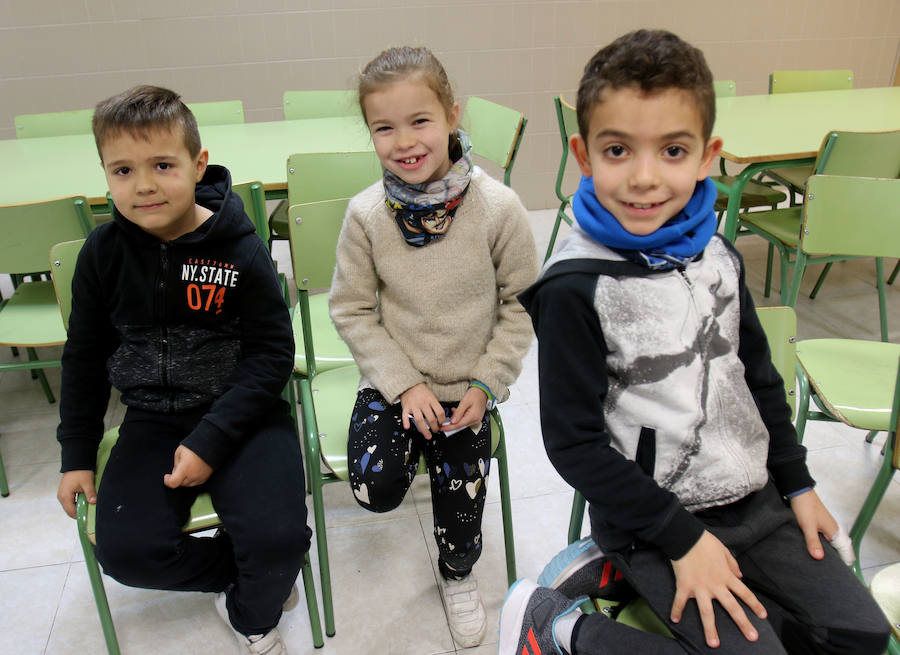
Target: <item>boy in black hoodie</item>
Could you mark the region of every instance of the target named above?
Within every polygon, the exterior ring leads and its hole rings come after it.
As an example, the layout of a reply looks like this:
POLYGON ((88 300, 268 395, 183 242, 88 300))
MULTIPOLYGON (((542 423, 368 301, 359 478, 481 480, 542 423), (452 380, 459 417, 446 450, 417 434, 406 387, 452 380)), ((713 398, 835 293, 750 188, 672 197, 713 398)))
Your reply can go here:
POLYGON ((201 147, 196 120, 174 91, 142 85, 99 103, 93 121, 95 138, 115 208, 113 222, 98 227, 86 240, 75 269, 68 339, 64 350, 58 439, 62 449, 62 478, 57 496, 68 515, 75 517, 75 494, 82 493, 97 506, 97 556, 106 573, 129 586, 218 593, 215 604, 245 652, 286 653, 275 625, 297 594, 292 589, 310 543, 301 452, 289 408, 280 395, 292 372, 294 348, 290 319, 271 258, 232 189, 227 169, 208 165, 208 152, 201 147), (127 410, 97 494, 94 488, 96 457, 111 385, 118 389, 127 410), (226 529, 213 538, 189 537, 180 532, 195 497, 207 490, 226 529))

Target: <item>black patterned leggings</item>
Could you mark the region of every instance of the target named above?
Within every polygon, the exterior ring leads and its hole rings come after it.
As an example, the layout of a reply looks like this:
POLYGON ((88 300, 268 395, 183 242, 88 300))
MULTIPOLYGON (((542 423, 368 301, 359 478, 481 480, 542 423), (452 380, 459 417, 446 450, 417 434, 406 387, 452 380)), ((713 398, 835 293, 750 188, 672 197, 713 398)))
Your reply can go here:
MULTIPOLYGON (((390 406, 376 389, 359 390, 349 429, 348 452, 350 484, 357 502, 365 509, 376 512, 387 512, 397 507, 402 501, 419 467, 420 453, 424 455, 431 483, 435 538, 439 549, 439 567, 444 577, 462 577, 468 574, 481 554, 481 525, 490 461, 490 438, 489 413, 485 412, 479 433, 467 428, 449 436, 439 433, 427 440, 412 426, 406 431, 402 427, 400 402, 390 406)), ((457 403, 442 403, 447 417, 457 403)))

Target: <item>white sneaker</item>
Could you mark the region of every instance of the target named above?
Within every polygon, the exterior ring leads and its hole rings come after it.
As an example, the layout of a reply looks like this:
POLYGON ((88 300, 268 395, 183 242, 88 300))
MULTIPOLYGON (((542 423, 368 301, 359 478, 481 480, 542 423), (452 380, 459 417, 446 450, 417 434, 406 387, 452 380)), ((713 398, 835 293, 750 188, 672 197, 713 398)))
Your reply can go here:
POLYGON ((226 604, 226 595, 223 591, 216 594, 214 605, 218 613, 227 626, 231 629, 241 649, 241 654, 256 655, 287 655, 287 651, 279 632, 276 627, 265 634, 246 636, 234 629, 229 619, 226 604))
POLYGON ((458 645, 464 648, 469 648, 479 645, 485 636, 487 627, 485 610, 474 575, 470 574, 461 580, 444 579, 439 573, 439 588, 444 606, 451 634, 458 645))

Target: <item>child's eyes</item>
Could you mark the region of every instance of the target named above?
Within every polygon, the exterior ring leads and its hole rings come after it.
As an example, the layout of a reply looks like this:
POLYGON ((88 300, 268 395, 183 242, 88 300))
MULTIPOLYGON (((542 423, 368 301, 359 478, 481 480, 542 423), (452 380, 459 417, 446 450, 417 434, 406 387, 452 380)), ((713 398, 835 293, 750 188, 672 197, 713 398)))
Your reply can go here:
POLYGON ((413 121, 414 126, 415 125, 420 125, 429 122, 429 119, 425 118, 418 118, 413 121))
POLYGON ((665 154, 667 157, 675 159, 683 157, 688 153, 682 146, 674 145, 665 147, 665 154))
POLYGON ((621 145, 612 145, 607 147, 604 152, 609 156, 613 158, 619 158, 623 157, 626 153, 626 148, 621 145))
POLYGON ((157 164, 157 168, 164 171, 167 170, 173 166, 169 163, 165 162, 160 162, 157 164))
POLYGON ((114 170, 114 175, 126 175, 130 173, 131 169, 127 167, 120 167, 114 170))
POLYGON ((386 134, 391 130, 391 126, 379 126, 373 129, 374 133, 382 134, 386 134))

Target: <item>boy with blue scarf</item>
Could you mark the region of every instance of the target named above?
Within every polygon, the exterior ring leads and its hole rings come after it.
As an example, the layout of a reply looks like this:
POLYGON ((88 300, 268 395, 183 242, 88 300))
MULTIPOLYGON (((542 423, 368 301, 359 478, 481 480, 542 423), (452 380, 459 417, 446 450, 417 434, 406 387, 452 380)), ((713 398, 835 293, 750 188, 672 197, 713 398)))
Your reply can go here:
POLYGON ((712 132, 715 109, 712 77, 701 52, 669 32, 642 30, 625 35, 600 51, 587 64, 578 92, 577 112, 580 132, 570 142, 584 177, 572 202, 577 225, 533 286, 520 296, 538 335, 542 430, 549 458, 560 473, 590 503, 591 537, 572 545, 551 562, 538 584, 522 579, 510 590, 501 613, 500 654, 697 653, 723 644, 728 653, 882 653, 889 631, 884 616, 829 542, 840 529, 816 494, 803 447, 798 444, 783 388, 745 283, 742 260, 734 247, 716 233, 715 186, 706 176, 723 143, 712 132), (576 608, 609 580, 612 565, 666 625, 673 638, 641 632, 598 614, 584 615, 576 608))

